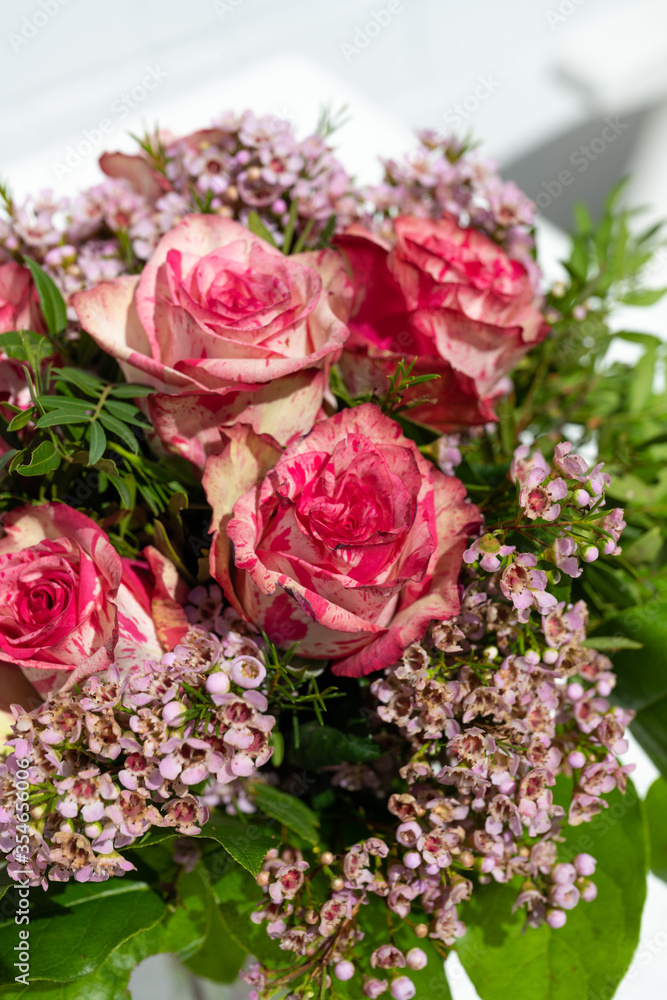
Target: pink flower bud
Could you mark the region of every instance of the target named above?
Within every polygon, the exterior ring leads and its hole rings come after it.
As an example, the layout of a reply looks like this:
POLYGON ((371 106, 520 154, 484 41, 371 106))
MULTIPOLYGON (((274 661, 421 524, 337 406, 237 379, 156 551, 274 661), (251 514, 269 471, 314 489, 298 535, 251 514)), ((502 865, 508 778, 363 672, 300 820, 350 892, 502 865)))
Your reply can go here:
POLYGON ((551 874, 552 879, 554 883, 564 885, 572 884, 576 880, 577 874, 577 870, 573 864, 565 863, 559 863, 554 868, 551 874))
POLYGON ((347 960, 341 960, 334 965, 334 974, 337 979, 344 982, 349 980, 353 977, 355 970, 353 963, 347 960))
POLYGON ((230 685, 229 676, 223 671, 216 671, 208 676, 206 682, 206 689, 208 693, 214 695, 223 694, 229 691, 230 685))
POLYGON ((588 853, 581 853, 574 857, 573 862, 575 868, 578 875, 586 877, 591 876, 594 874, 596 867, 596 859, 588 853))
POLYGON ((422 857, 417 851, 411 851, 406 854, 403 859, 403 863, 407 869, 417 869, 422 862, 422 857))
POLYGON ((577 682, 570 683, 567 688, 567 696, 572 701, 579 701, 584 696, 585 692, 583 686, 577 682))
POLYGON ((186 706, 182 702, 176 701, 171 701, 164 706, 162 710, 162 719, 168 726, 175 727, 179 727, 182 723, 187 710, 186 706))
POLYGON ((581 899, 585 902, 590 902, 594 900, 597 896, 597 886, 592 882, 588 882, 581 890, 581 899))
POLYGON ((567 760, 569 765, 574 769, 581 769, 586 764, 586 756, 580 751, 574 751, 569 754, 567 760))
POLYGON ((553 929, 559 929, 565 925, 567 917, 564 911, 556 909, 547 910, 546 921, 549 927, 553 929))
POLYGON ((370 978, 365 981, 363 988, 363 994, 371 1000, 375 1000, 387 991, 388 984, 387 980, 381 980, 374 978, 370 978))
POLYGON ((574 494, 573 497, 575 501, 579 506, 584 507, 588 506, 590 501, 590 496, 586 490, 582 489, 577 489, 574 494))
POLYGON ((551 887, 549 894, 550 900, 554 906, 567 910, 573 909, 579 901, 580 895, 579 891, 573 884, 556 884, 551 887))
POLYGON ((594 545, 590 545, 583 548, 582 555, 585 562, 590 563, 594 562, 599 556, 599 551, 594 545))
POLYGON ((416 971, 424 969, 429 961, 426 954, 420 947, 412 947, 406 954, 406 963, 408 968, 416 971))
POLYGON ((392 982, 390 990, 392 997, 396 1000, 412 1000, 416 993, 416 988, 411 980, 405 976, 400 976, 392 982))
POLYGON ((542 656, 543 662, 549 665, 553 665, 558 660, 559 654, 556 649, 546 649, 542 656))

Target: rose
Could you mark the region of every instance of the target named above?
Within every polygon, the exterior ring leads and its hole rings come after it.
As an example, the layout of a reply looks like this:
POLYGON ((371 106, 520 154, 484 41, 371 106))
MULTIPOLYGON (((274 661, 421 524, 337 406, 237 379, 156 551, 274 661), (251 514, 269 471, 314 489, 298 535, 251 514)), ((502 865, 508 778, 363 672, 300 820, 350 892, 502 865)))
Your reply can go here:
POLYGON ((3 515, 0 543, 0 660, 18 665, 43 694, 61 683, 57 672, 71 671, 73 680, 108 667, 113 661, 121 668, 161 655, 160 633, 181 636, 188 626, 175 601, 179 581, 174 567, 155 550, 147 550, 148 563, 123 561, 101 528, 87 516, 65 505, 51 503, 40 506, 27 506, 3 515), (152 613, 155 606, 162 614, 152 613))
POLYGON ((31 275, 28 269, 13 261, 0 265, 0 333, 21 330, 43 331, 43 325, 39 308, 39 302, 31 275))
POLYGON ((213 508, 214 542, 211 555, 211 571, 236 609, 282 647, 296 642, 299 656, 336 660, 335 673, 360 676, 394 663, 406 646, 422 637, 430 621, 456 616, 460 606, 457 583, 468 530, 480 523, 478 510, 467 502, 463 485, 431 465, 394 422, 373 405, 365 404, 318 422, 310 433, 292 441, 282 454, 270 438, 256 436, 248 426, 232 429, 225 452, 208 460, 203 483, 213 508))
POLYGON ((334 313, 332 303, 339 314, 349 287, 341 258, 334 250, 286 256, 236 222, 214 215, 189 215, 162 239, 140 276, 125 276, 73 296, 73 304, 82 323, 102 348, 118 359, 128 380, 151 385, 158 391, 151 404, 154 427, 166 443, 199 464, 220 445, 219 427, 243 420, 260 433, 268 429, 281 444, 298 431, 311 426, 322 404, 329 366, 349 333, 334 313))
POLYGON ((452 216, 434 220, 400 216, 395 222, 396 244, 393 248, 358 226, 351 226, 337 241, 348 257, 355 284, 355 303, 349 325, 351 332, 340 366, 352 393, 384 388, 399 360, 417 358, 412 374, 439 374, 439 379, 410 389, 404 399, 430 398, 412 409, 410 417, 444 431, 460 425, 475 425, 495 419, 493 405, 506 386, 505 377, 531 346, 545 337, 547 327, 533 303, 533 289, 525 266, 511 258, 482 232, 461 227, 452 216))

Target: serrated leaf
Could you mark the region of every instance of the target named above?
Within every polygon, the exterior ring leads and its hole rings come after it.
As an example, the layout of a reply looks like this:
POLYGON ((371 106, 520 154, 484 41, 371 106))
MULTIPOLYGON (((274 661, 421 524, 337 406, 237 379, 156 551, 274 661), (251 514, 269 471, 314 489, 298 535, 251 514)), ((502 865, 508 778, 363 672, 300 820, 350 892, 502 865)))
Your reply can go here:
POLYGON ((43 441, 31 454, 29 464, 18 465, 16 471, 23 476, 40 476, 55 470, 59 467, 61 461, 61 457, 52 441, 43 441))
POLYGON ((309 770, 318 771, 323 767, 345 763, 363 763, 377 758, 381 752, 378 746, 372 742, 370 738, 344 732, 331 726, 320 725, 315 720, 300 727, 300 737, 299 758, 309 770))
POLYGON ((99 416, 99 419, 105 428, 123 441, 127 446, 131 450, 136 454, 139 450, 139 445, 137 439, 130 429, 123 423, 119 420, 103 411, 99 416))
POLYGON ((91 424, 90 431, 90 444, 88 465, 93 466, 97 464, 102 457, 106 448, 107 443, 106 436, 103 429, 97 421, 91 424))
POLYGON ((202 836, 215 840, 244 868, 254 876, 261 869, 266 853, 280 842, 276 833, 259 823, 245 824, 236 818, 214 813, 202 830, 202 836))
POLYGON ((263 812, 275 819, 302 838, 312 844, 317 844, 319 840, 318 828, 319 824, 319 817, 304 803, 295 797, 265 783, 257 782, 249 784, 249 789, 254 802, 263 812))
POLYGON ((52 336, 58 335, 66 329, 67 323, 66 305, 60 292, 54 282, 38 264, 29 257, 25 257, 24 261, 31 273, 40 301, 41 310, 48 329, 52 336))

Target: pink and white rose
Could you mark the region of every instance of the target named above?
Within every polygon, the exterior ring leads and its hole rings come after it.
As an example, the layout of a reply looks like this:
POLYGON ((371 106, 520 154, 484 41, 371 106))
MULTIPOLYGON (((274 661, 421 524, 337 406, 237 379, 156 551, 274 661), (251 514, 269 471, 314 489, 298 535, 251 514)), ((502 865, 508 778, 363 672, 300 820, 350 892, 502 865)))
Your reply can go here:
POLYGON ((411 410, 411 418, 444 431, 463 425, 477 425, 495 419, 493 407, 508 385, 506 376, 528 350, 546 335, 547 327, 533 302, 534 290, 524 265, 513 259, 480 230, 462 228, 451 215, 435 220, 401 216, 395 220, 396 245, 392 247, 356 224, 336 239, 348 257, 355 288, 355 300, 349 325, 351 333, 341 361, 344 376, 353 394, 376 388, 381 391, 400 360, 417 360, 412 374, 438 374, 440 379, 411 389, 404 398, 408 401, 426 397, 430 399, 411 410))
POLYGON ((212 215, 189 215, 162 239, 140 276, 124 276, 73 296, 73 304, 83 325, 103 349, 118 359, 128 380, 152 386, 157 390, 149 405, 156 432, 169 445, 199 465, 220 446, 219 428, 243 421, 260 433, 268 431, 282 443, 315 421, 323 401, 330 364, 346 340, 349 331, 337 315, 343 314, 349 286, 342 260, 335 251, 309 252, 288 257, 235 221, 212 215))
POLYGON ((52 503, 16 509, 3 516, 0 543, 0 661, 16 664, 43 695, 62 683, 60 672, 71 672, 71 681, 104 669, 114 662, 121 668, 161 655, 162 647, 153 612, 154 602, 169 607, 168 623, 183 635, 188 623, 175 600, 179 583, 175 568, 154 550, 150 550, 150 563, 131 564, 120 557, 102 529, 86 515, 63 504, 52 503))
POLYGON ((458 579, 468 531, 479 524, 479 510, 468 502, 461 482, 438 471, 403 434, 398 425, 370 403, 319 421, 310 433, 292 441, 283 453, 269 437, 257 437, 249 426, 232 429, 224 453, 209 458, 203 482, 214 511, 211 570, 235 608, 283 647, 297 642, 299 656, 336 660, 335 673, 359 677, 394 663, 407 645, 422 637, 430 621, 451 618, 460 610, 458 579))

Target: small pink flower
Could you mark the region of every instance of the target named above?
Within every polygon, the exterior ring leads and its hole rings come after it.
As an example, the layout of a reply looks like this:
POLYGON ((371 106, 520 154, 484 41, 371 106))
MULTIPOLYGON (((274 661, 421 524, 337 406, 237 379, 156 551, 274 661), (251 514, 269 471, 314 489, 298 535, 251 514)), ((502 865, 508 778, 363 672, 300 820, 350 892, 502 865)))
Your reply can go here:
POLYGON ((493 573, 500 569, 502 559, 515 551, 515 546, 502 545, 492 534, 485 534, 473 542, 463 553, 463 560, 468 564, 473 564, 478 558, 480 567, 487 572, 493 573))
POLYGON ((547 476, 541 468, 534 468, 526 476, 520 494, 519 503, 527 517, 532 520, 540 518, 546 521, 554 521, 560 514, 561 506, 558 502, 567 496, 567 485, 561 477, 546 482, 547 476))
POLYGON ((526 621, 528 609, 534 605, 540 612, 544 613, 556 606, 557 601, 554 596, 545 592, 547 584, 547 577, 545 572, 534 568, 537 564, 537 558, 534 554, 520 553, 516 558, 504 571, 500 580, 500 587, 504 596, 511 601, 516 609, 521 612, 526 612, 525 618, 520 614, 520 620, 526 621))

